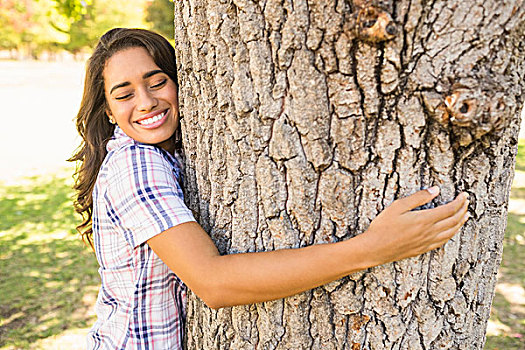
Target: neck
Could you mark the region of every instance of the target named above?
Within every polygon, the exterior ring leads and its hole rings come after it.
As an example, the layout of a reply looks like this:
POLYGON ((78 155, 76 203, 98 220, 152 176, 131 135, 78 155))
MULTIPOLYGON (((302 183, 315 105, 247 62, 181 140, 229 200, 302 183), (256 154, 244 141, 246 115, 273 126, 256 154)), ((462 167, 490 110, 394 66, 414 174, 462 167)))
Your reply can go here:
POLYGON ((162 142, 156 145, 160 147, 171 154, 174 154, 175 150, 175 141, 173 137, 170 137, 170 138, 162 142))

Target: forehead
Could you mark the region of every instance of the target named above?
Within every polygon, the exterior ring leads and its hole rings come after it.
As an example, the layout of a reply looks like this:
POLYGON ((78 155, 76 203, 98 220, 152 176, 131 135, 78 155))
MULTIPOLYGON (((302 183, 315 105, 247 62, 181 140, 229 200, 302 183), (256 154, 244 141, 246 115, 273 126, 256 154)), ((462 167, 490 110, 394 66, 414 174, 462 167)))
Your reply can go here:
POLYGON ((123 82, 133 82, 134 80, 141 79, 144 74, 153 70, 159 69, 148 52, 143 47, 132 47, 119 51, 111 56, 106 62, 103 73, 105 85, 106 87, 123 82))

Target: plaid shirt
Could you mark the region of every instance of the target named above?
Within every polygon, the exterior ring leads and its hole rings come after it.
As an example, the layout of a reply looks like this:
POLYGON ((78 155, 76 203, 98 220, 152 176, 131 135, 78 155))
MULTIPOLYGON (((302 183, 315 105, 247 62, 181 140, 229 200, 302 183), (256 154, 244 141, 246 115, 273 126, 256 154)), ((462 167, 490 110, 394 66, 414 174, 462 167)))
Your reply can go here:
POLYGON ((181 169, 180 162, 166 151, 154 146, 139 143, 129 137, 117 126, 114 135, 107 145, 108 153, 101 167, 93 193, 93 233, 96 255, 100 266, 101 286, 95 308, 98 319, 88 335, 88 349, 182 349, 185 312, 186 288, 182 282, 161 260, 145 241, 175 225, 194 220, 191 211, 185 206, 181 189, 178 182, 181 169))

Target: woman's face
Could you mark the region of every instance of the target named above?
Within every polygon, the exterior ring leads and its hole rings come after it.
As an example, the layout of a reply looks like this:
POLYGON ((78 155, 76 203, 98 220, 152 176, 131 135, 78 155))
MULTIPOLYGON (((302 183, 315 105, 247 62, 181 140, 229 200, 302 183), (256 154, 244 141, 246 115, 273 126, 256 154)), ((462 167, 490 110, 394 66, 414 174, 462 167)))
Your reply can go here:
POLYGON ((128 136, 139 142, 157 145, 169 151, 173 151, 173 144, 171 138, 178 126, 178 112, 177 89, 175 83, 155 63, 147 51, 141 47, 133 47, 118 52, 109 58, 103 71, 105 90, 105 95, 108 107, 106 112, 128 136))

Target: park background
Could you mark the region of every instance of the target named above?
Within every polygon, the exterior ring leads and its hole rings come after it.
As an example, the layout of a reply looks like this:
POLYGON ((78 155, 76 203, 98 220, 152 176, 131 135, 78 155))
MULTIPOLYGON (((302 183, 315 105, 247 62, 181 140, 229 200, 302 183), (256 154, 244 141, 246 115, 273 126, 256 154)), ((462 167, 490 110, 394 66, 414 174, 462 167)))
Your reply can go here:
MULTIPOLYGON (((71 188, 74 165, 66 162, 80 142, 73 120, 80 104, 85 61, 99 36, 111 27, 140 27, 156 30, 169 38, 173 37, 173 5, 170 0, 0 0, 0 101, 2 108, 2 126, 0 134, 0 349, 85 349, 85 334, 95 320, 93 309, 99 285, 98 266, 93 253, 82 242, 74 229, 80 219, 73 213, 71 188)), ((525 349, 525 123, 523 112, 515 177, 512 188, 502 264, 498 276, 498 282, 487 333, 486 349, 525 349)))

